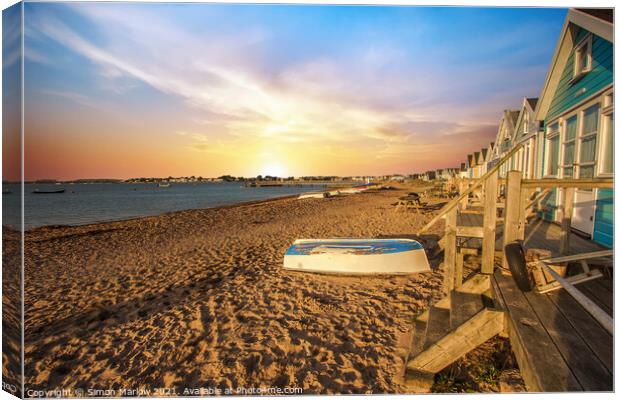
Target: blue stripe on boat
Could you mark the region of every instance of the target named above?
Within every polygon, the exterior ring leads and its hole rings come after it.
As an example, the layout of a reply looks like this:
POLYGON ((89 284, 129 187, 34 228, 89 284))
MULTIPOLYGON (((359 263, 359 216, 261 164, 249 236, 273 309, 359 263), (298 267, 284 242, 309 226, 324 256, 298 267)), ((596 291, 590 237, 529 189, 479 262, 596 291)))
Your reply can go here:
POLYGON ((411 240, 388 240, 386 239, 372 240, 364 239, 366 240, 352 241, 316 241, 294 244, 286 250, 286 255, 309 255, 327 252, 331 249, 348 250, 350 254, 359 255, 388 254, 423 249, 423 247, 419 242, 411 240))

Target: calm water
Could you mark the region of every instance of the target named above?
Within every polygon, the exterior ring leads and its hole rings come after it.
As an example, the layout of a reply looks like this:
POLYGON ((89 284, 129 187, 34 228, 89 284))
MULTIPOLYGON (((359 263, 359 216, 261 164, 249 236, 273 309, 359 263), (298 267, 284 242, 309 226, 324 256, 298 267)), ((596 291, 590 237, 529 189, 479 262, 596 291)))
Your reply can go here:
MULTIPOLYGON (((104 221, 120 220, 129 218, 162 214, 167 212, 201 208, 207 208, 278 197, 315 190, 317 187, 292 187, 244 188, 241 183, 204 183, 200 184, 178 183, 166 188, 161 188, 154 184, 65 184, 61 185, 47 184, 25 184, 25 229, 47 225, 78 225, 104 221), (65 188, 65 194, 33 194, 34 189, 47 190, 65 188)), ((3 194, 3 223, 16 228, 19 224, 19 198, 20 188, 19 184, 4 184, 2 190, 10 190, 11 194, 3 194)))

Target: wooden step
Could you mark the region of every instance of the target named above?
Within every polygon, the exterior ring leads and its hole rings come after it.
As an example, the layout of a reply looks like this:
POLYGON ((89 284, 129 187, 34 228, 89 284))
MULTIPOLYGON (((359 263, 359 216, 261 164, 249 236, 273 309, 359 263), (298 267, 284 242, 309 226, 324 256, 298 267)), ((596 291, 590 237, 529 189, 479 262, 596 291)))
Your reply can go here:
POLYGON ((450 332, 450 309, 434 306, 432 306, 429 311, 429 316, 424 343, 423 350, 427 349, 438 341, 450 332))
POLYGON ((427 322, 425 319, 419 319, 414 320, 413 329, 413 333, 410 352, 409 353, 409 358, 413 357, 418 354, 423 350, 426 336, 427 322))
POLYGON ((406 375, 411 371, 423 371, 427 373, 437 373, 486 341, 492 337, 502 332, 504 327, 504 312, 488 308, 484 308, 463 324, 443 336, 442 338, 423 350, 420 354, 408 361, 406 368, 406 375))
POLYGON ((434 383, 434 373, 430 373, 426 371, 410 368, 405 370, 405 377, 404 381, 405 385, 411 393, 429 393, 431 388, 434 383))
POLYGON ((475 315, 484 307, 482 296, 479 294, 468 293, 457 290, 452 290, 450 298, 451 298, 450 323, 452 330, 457 328, 475 315))

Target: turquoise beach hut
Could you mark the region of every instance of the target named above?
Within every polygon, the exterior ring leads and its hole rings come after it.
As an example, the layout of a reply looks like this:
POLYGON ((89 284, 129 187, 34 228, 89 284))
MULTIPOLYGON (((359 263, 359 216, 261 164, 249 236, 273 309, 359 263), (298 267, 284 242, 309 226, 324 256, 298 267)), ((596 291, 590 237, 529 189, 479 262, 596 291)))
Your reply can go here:
MULTIPOLYGON (((540 144, 544 147, 536 175, 546 178, 558 178, 585 179, 613 177, 613 106, 613 14, 611 10, 595 9, 571 9, 568 13, 543 87, 536 106, 535 119, 542 122, 544 140, 540 144)), ((609 247, 613 247, 613 189, 594 189, 590 190, 576 190, 574 213, 572 217, 572 228, 582 232, 596 242, 609 247)), ((559 192, 552 192, 543 218, 556 221, 559 216, 555 209, 564 203, 559 192)))

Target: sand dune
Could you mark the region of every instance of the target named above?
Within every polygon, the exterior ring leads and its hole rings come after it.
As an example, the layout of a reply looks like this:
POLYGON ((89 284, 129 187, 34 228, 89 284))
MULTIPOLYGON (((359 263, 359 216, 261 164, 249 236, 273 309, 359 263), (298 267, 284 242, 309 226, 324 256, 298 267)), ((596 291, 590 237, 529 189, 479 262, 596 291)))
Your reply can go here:
POLYGON ((411 236, 430 216, 396 211, 390 204, 404 191, 385 191, 338 198, 297 201, 289 199, 210 210, 195 210, 134 220, 77 227, 40 228, 26 233, 26 387, 33 389, 69 388, 132 389, 172 388, 180 395, 185 388, 302 387, 305 393, 395 393, 406 391, 400 382, 411 319, 432 301, 441 297, 441 271, 436 271, 412 276, 352 277, 318 275, 284 271, 281 267, 284 250, 297 238, 411 236))

